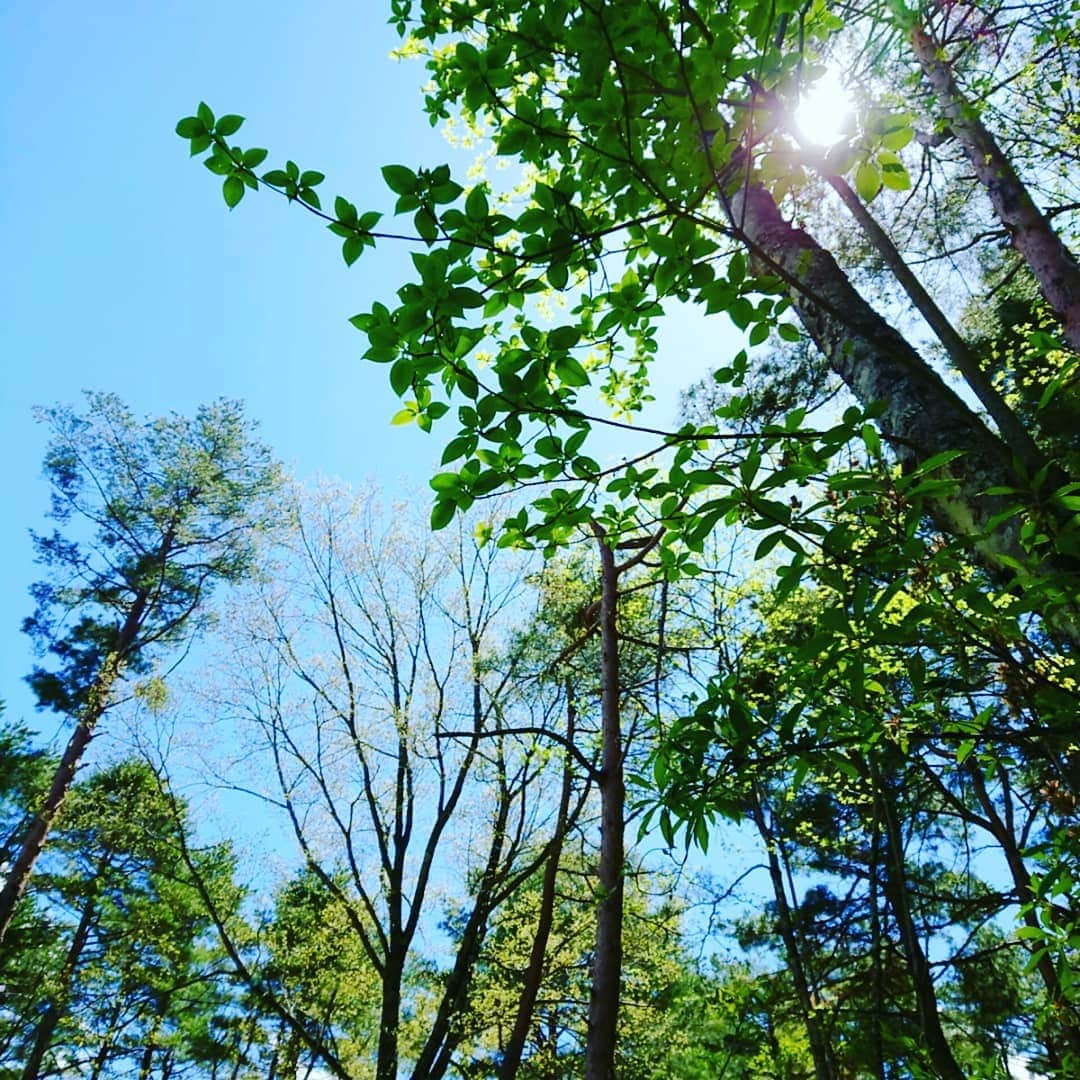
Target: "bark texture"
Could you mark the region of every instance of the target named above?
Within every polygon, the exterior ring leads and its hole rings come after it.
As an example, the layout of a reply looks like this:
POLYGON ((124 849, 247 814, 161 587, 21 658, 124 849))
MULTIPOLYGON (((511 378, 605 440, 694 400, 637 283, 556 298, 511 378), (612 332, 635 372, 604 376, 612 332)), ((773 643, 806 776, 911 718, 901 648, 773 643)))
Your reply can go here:
POLYGON ((617 629, 618 572, 613 551, 598 526, 593 527, 597 535, 601 561, 601 599, 600 628, 602 648, 602 735, 601 769, 598 782, 601 798, 601 844, 598 875, 599 899, 589 1012, 585 1067, 585 1080, 609 1080, 613 1077, 621 978, 622 952, 625 787, 623 769, 620 711, 620 664, 617 629))
POLYGON ((960 449, 965 453, 948 467, 959 484, 955 493, 935 497, 930 509, 940 529, 971 541, 992 568, 1004 569, 1003 558, 1027 559, 1018 542, 1018 523, 1013 520, 997 525, 991 535, 986 530, 991 518, 1010 505, 1001 498, 982 494, 991 486, 1016 486, 1019 482, 1008 447, 972 411, 910 345, 857 292, 831 254, 804 231, 794 227, 783 218, 771 194, 761 185, 753 184, 739 190, 728 205, 732 226, 745 237, 763 272, 780 272, 792 285, 790 297, 801 320, 830 365, 862 406, 882 401, 886 407, 878 422, 904 467, 914 467, 941 452, 960 449))
POLYGON ((968 157, 978 181, 987 193, 996 214, 1009 233, 1013 245, 1026 261, 1043 295, 1060 320, 1065 337, 1074 349, 1080 350, 1080 265, 1036 204, 1006 155, 957 86, 952 67, 941 55, 936 42, 923 28, 915 25, 910 34, 912 47, 928 84, 932 88, 956 138, 968 157))
POLYGON ((1012 452, 1033 472, 1043 464, 1043 457, 1031 436, 1015 412, 1009 407, 983 370, 979 358, 958 333, 910 268, 888 235, 844 179, 835 173, 822 169, 824 178, 847 206, 866 236, 946 350, 950 359, 992 419, 1012 452))

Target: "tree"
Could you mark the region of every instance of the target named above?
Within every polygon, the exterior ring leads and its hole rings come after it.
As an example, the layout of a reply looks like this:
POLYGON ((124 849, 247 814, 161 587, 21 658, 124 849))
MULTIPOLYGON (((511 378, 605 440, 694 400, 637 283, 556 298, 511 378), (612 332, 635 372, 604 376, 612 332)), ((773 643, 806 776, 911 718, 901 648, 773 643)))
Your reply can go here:
POLYGON ((53 667, 38 667, 29 678, 41 707, 53 709, 74 722, 74 730, 0 891, 0 943, 9 928, 16 907, 97 726, 130 675, 145 674, 166 646, 195 631, 208 615, 207 602, 216 584, 237 581, 251 568, 256 534, 271 520, 270 501, 278 485, 278 470, 266 449, 255 441, 238 403, 223 401, 201 408, 192 420, 173 415, 139 424, 116 396, 90 393, 85 416, 59 406, 38 415, 52 430, 44 464, 52 489, 51 516, 69 531, 33 536, 39 560, 51 569, 51 576, 32 588, 37 610, 23 625, 41 651, 53 657, 53 667))
POLYGON ((244 978, 272 995, 294 1065, 301 1050, 341 1078, 364 1074, 366 1061, 376 1078, 445 1076, 452 1066, 475 967, 493 914, 544 861, 581 810, 588 784, 578 776, 583 753, 546 737, 563 702, 537 675, 535 653, 516 647, 510 619, 529 594, 520 574, 496 565, 497 551, 458 532, 445 539, 425 537, 404 506, 395 507, 393 524, 380 523, 376 497, 326 489, 294 503, 275 570, 232 611, 224 678, 211 697, 211 708, 240 725, 260 775, 245 787, 282 813, 305 869, 283 893, 273 925, 272 980, 255 965, 244 978), (282 906, 295 893, 297 913, 321 906, 347 945, 289 923, 282 906), (441 914, 454 943, 446 956, 426 960, 420 944, 441 914), (564 813, 552 812, 544 797, 554 786, 572 782, 573 797, 564 813), (342 964, 317 971, 321 946, 338 951, 342 964), (355 986, 367 987, 374 998, 366 1011, 351 999, 355 986))
MULTIPOLYGON (((12 935, 10 952, 39 973, 33 985, 8 985, 16 1033, 9 1041, 3 1059, 16 1064, 22 1080, 34 1080, 75 1064, 95 1075, 122 1068, 136 1068, 146 1077, 157 1064, 188 1062, 194 1055, 183 1030, 188 1020, 227 995, 220 959, 209 946, 209 918, 182 858, 176 829, 190 829, 186 807, 161 790, 154 772, 143 763, 127 759, 75 784, 58 817, 52 840, 28 893, 46 930, 36 942, 12 935)), ((241 894, 232 879, 233 857, 225 847, 199 851, 196 868, 224 910, 235 910, 241 894)))

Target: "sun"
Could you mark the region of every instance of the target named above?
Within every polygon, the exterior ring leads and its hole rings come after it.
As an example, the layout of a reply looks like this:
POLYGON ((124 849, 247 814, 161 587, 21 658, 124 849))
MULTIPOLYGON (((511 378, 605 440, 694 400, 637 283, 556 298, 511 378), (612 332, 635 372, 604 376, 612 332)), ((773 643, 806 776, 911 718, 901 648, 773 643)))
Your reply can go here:
POLYGON ((800 134, 808 141, 820 147, 829 147, 838 142, 849 129, 852 111, 850 98, 837 73, 830 70, 817 80, 802 97, 794 113, 794 119, 800 134))

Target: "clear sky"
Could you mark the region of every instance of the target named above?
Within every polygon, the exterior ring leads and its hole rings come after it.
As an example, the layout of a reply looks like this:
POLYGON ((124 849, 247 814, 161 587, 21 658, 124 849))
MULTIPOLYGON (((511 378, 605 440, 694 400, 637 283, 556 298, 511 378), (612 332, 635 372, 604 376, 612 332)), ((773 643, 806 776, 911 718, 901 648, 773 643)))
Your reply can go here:
MULTIPOLYGON (((421 490, 446 436, 387 425, 396 406, 383 368, 360 361, 365 341, 346 320, 406 279, 411 270, 406 247, 382 247, 346 269, 337 242, 311 216, 268 192, 251 194, 231 213, 224 207, 219 180, 189 158, 173 127, 203 99, 219 114, 236 111, 248 119, 236 141, 270 148, 266 169, 289 159, 327 174, 322 200, 344 193, 361 208, 390 209, 392 202, 379 173, 380 165, 452 162, 460 178, 472 157, 449 146, 422 111, 423 66, 388 58, 397 41, 383 0, 328 0, 301 6, 166 0, 83 5, 55 0, 0 3, 0 173, 3 177, 0 228, 8 255, 0 265, 0 428, 7 485, 0 539, 0 693, 13 717, 30 716, 30 696, 21 683, 33 660, 18 625, 30 609, 27 587, 37 577, 27 530, 40 525, 48 494, 39 472, 45 434, 31 419, 32 405, 77 401, 83 387, 116 392, 140 415, 188 411, 220 394, 242 399, 276 453, 302 477, 320 471, 355 482, 372 476, 389 489, 406 476, 421 490)), ((681 376, 664 380, 658 422, 671 421, 676 391, 700 369, 702 345, 697 329, 682 324, 665 340, 681 376)))

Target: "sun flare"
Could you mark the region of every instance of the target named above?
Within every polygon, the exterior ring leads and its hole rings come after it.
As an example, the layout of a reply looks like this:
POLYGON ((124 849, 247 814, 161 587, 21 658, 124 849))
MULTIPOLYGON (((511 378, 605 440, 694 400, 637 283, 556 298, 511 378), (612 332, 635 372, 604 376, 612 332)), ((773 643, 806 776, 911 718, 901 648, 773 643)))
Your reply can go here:
POLYGON ((811 142, 821 147, 831 146, 838 142, 848 129, 852 112, 852 106, 847 91, 836 72, 829 71, 816 81, 802 98, 794 113, 794 119, 802 135, 811 142))

